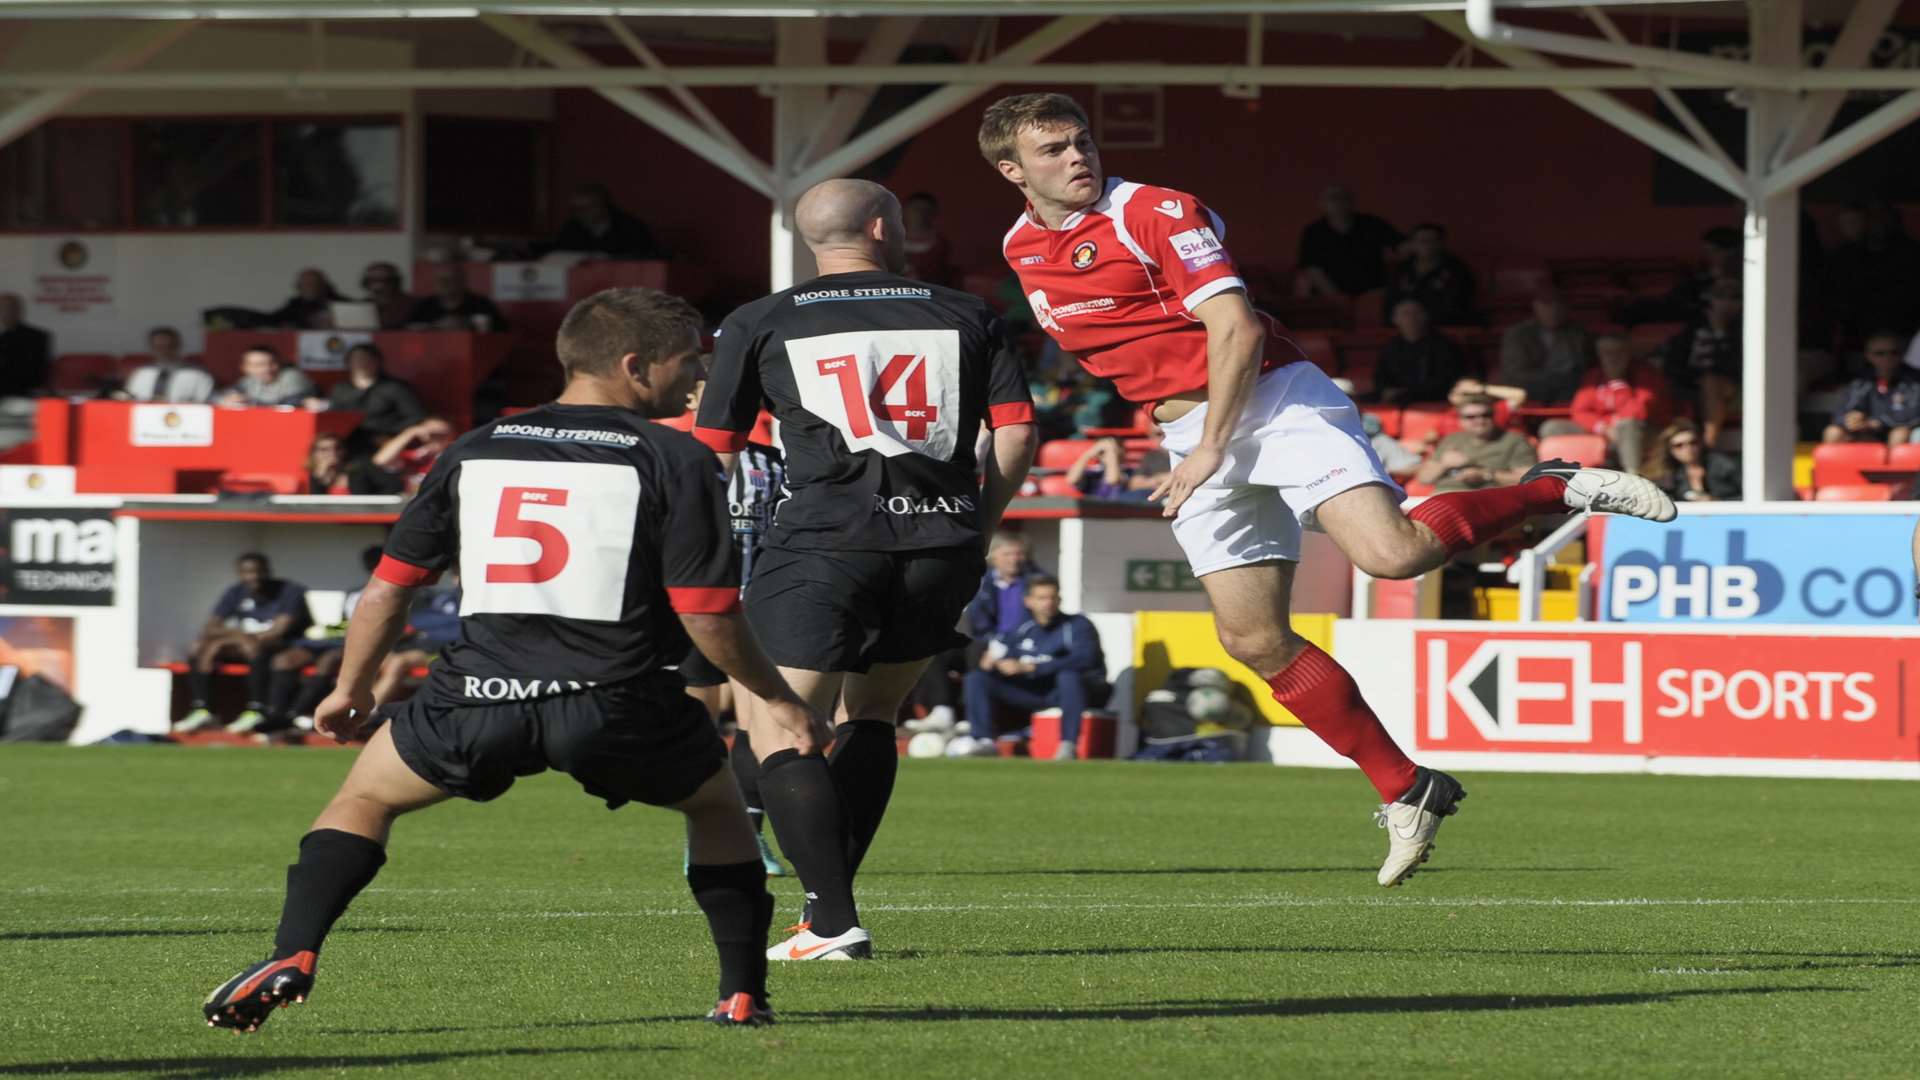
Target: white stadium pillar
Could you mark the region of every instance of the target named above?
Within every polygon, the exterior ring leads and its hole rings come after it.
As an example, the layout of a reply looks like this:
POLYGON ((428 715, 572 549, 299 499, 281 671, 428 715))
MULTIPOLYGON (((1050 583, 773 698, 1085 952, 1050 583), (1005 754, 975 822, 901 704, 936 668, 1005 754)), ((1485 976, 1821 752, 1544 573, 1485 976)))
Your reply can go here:
MULTIPOLYGON (((1778 148, 1791 134, 1799 100, 1791 91, 1751 90, 1748 123, 1747 165, 1749 194, 1745 221, 1742 409, 1743 493, 1745 501, 1793 500, 1792 464, 1795 447, 1798 356, 1799 189, 1769 190, 1764 180, 1778 148)), ((1802 0, 1756 0, 1751 9, 1751 39, 1754 62, 1764 67, 1789 68, 1800 66, 1802 0)))
MULTIPOLYGON (((779 85, 773 90, 774 118, 772 168, 774 193, 770 226, 770 289, 776 292, 815 275, 816 268, 811 254, 794 232, 792 210, 804 187, 796 181, 803 164, 801 156, 828 109, 828 89, 820 86, 779 85)), ((776 19, 775 67, 799 67, 825 64, 826 53, 825 22, 821 20, 776 19)))

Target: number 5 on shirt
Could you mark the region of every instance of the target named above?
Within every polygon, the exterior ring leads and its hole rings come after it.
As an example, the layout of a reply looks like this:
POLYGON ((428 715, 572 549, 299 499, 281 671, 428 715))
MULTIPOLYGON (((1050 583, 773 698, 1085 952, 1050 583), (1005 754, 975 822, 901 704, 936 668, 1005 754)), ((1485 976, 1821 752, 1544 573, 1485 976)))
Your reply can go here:
POLYGON ((631 466, 608 463, 515 461, 478 459, 463 463, 458 481, 461 552, 462 616, 479 613, 535 614, 595 621, 617 621, 621 616, 640 491, 639 475, 631 466))
POLYGON ((803 408, 837 428, 851 451, 873 450, 890 457, 914 452, 941 459, 950 458, 957 443, 960 378, 960 339, 956 330, 853 331, 788 341, 786 350, 803 408))

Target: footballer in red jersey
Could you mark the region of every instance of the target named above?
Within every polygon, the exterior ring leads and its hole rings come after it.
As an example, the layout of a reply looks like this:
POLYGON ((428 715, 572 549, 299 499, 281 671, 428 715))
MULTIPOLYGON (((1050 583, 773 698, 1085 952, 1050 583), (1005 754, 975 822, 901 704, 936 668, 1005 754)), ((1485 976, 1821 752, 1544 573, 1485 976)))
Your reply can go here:
POLYGON ((983 114, 978 140, 984 159, 1023 194, 1027 204, 1003 240, 1004 253, 1043 328, 1090 372, 1113 381, 1122 395, 1152 409, 1175 467, 1155 495, 1208 595, 1225 651, 1264 677, 1279 700, 1321 738, 1360 767, 1383 799, 1376 821, 1389 831, 1389 853, 1377 879, 1389 888, 1403 882, 1428 857, 1440 822, 1466 793, 1453 777, 1412 763, 1378 722, 1348 672, 1289 626, 1289 598, 1304 527, 1325 531, 1356 566, 1377 578, 1410 578, 1426 572, 1535 515, 1575 509, 1671 520, 1672 501, 1641 477, 1559 461, 1542 462, 1514 486, 1440 495, 1402 512, 1403 493, 1375 456, 1354 403, 1252 305, 1227 245, 1226 224, 1214 210, 1185 191, 1104 177, 1085 111, 1066 95, 1032 93, 1002 98, 983 114))

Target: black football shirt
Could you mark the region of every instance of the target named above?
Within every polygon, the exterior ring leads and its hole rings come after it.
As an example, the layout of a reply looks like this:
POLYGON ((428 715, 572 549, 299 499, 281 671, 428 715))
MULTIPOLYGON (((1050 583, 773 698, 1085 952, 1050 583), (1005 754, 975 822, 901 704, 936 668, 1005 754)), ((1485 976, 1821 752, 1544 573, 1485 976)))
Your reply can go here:
POLYGON ((792 550, 898 551, 979 545, 982 527, 974 445, 980 427, 1032 422, 1032 402, 1024 373, 997 312, 976 296, 874 270, 822 276, 747 305, 727 317, 718 336, 693 435, 718 452, 740 452, 764 402, 775 419, 777 440, 785 459, 787 496, 778 506, 766 546, 792 550))
POLYGON ((688 436, 618 408, 552 404, 483 426, 459 439, 442 454, 391 532, 376 576, 405 587, 425 584, 457 561, 462 587, 460 636, 431 667, 430 684, 441 694, 476 703, 537 698, 645 676, 679 663, 691 647, 677 614, 737 611, 741 564, 731 531, 721 466, 712 452, 688 436))

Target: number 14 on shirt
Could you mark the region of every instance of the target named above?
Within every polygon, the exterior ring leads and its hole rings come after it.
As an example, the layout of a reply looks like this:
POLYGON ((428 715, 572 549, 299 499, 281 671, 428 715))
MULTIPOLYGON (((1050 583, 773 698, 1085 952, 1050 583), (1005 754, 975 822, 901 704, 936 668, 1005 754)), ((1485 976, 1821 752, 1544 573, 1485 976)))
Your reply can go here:
POLYGON ((789 341, 787 351, 803 408, 837 428, 853 452, 872 449, 890 457, 913 452, 946 459, 955 447, 959 406, 960 341, 956 331, 912 331, 838 333, 789 341))

